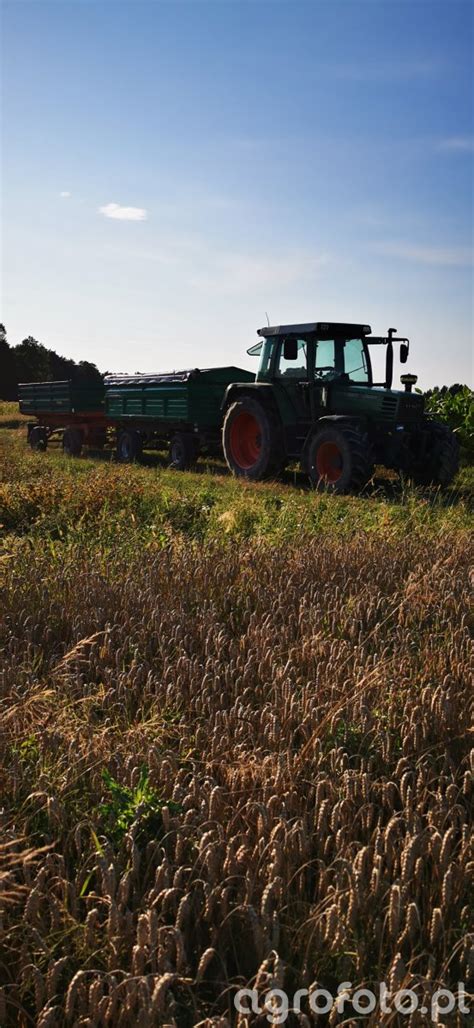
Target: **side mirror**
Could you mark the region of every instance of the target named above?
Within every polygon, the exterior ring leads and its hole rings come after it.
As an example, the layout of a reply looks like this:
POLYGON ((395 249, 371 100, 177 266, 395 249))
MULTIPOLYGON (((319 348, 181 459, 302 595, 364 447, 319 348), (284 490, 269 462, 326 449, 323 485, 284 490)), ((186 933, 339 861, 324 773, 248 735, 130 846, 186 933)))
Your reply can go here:
POLYGON ((289 361, 296 360, 298 356, 298 340, 291 337, 284 340, 283 353, 284 359, 289 361))
POLYGON ((400 363, 404 364, 407 363, 409 351, 409 347, 407 343, 400 343, 400 363))

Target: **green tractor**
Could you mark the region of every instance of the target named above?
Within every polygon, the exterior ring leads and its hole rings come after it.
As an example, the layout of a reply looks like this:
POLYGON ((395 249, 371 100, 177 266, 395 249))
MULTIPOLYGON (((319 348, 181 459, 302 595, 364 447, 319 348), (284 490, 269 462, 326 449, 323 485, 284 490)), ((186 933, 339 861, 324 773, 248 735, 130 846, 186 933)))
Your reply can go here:
POLYGON ((314 323, 261 328, 258 333, 263 339, 247 352, 260 358, 259 369, 254 382, 233 383, 227 388, 223 403, 224 416, 222 438, 227 463, 235 475, 257 480, 278 474, 288 463, 299 461, 315 488, 340 493, 361 489, 372 476, 376 463, 404 474, 420 485, 435 484, 448 487, 459 468, 458 440, 448 427, 431 419, 425 414, 423 397, 411 391, 418 378, 413 375, 401 375, 404 390, 392 390, 394 345, 399 343, 399 357, 402 364, 408 360, 409 340, 396 337, 396 329, 389 329, 386 337, 372 337, 370 325, 318 322, 314 323), (374 382, 369 346, 386 346, 385 382, 374 382))

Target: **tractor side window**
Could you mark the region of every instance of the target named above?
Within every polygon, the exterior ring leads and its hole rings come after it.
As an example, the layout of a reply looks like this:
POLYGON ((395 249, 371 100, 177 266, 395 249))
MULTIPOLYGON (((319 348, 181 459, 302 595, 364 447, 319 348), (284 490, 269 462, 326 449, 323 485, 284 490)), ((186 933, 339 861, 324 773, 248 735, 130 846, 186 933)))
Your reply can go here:
POLYGON ((355 383, 363 384, 368 384, 369 378, 365 353, 362 341, 361 339, 352 339, 344 341, 344 369, 350 380, 355 383))
POLYGON ((279 377, 303 379, 307 377, 307 348, 306 341, 302 340, 297 340, 297 350, 295 360, 285 356, 284 349, 284 342, 281 342, 279 356, 278 365, 276 373, 279 377))
POLYGON ((326 379, 330 380, 335 374, 335 345, 334 340, 318 340, 316 348, 315 373, 315 379, 324 381, 326 379))
POLYGON ((260 355, 260 359, 258 371, 258 378, 264 378, 268 373, 273 350, 274 340, 270 337, 266 338, 261 346, 260 355))

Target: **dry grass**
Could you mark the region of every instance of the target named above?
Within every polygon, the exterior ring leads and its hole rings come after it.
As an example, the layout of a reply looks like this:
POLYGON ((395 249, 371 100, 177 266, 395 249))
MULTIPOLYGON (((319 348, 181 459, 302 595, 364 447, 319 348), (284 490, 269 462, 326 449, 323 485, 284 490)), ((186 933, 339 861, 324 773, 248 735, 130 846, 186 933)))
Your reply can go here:
MULTIPOLYGON (((307 522, 287 540, 201 537, 169 523, 166 534, 144 544, 139 492, 135 525, 113 543, 92 532, 89 547, 74 530, 49 538, 44 523, 29 522, 18 535, 10 525, 0 562, 1 589, 0 660, 2 830, 7 844, 9 900, 2 915, 0 1025, 49 1026, 223 1025, 236 1023, 232 1002, 236 987, 255 983, 263 994, 273 981, 291 992, 317 981, 334 992, 339 981, 409 987, 428 997, 437 986, 467 981, 474 951, 469 933, 470 809, 473 770, 469 754, 469 705, 472 699, 468 564, 470 536, 445 508, 438 510, 442 531, 413 528, 404 534, 381 521, 376 531, 357 528, 358 500, 354 502, 356 531, 310 536, 307 522), (32 862, 21 857, 24 846, 33 851, 32 862)), ((64 504, 67 471, 34 457, 38 481, 50 480, 64 504)), ((21 481, 10 460, 4 462, 4 495, 9 500, 21 481)), ((83 461, 75 479, 86 484, 95 467, 83 461)), ((397 1024, 378 1010, 364 1025, 397 1024)), ((346 500, 334 503, 333 516, 350 508, 346 500)), ((162 473, 169 511, 172 485, 162 473)), ((146 472, 131 468, 138 489, 146 472)), ((239 1026, 268 1023, 253 1016, 239 1026)), ((118 478, 124 469, 98 469, 118 478)), ((316 1023, 309 1011, 299 1024, 316 1023)), ((343 1023, 333 1015, 317 1023, 343 1023)))
POLYGON ((0 428, 7 429, 20 428, 18 427, 26 426, 30 418, 20 413, 17 402, 4 401, 0 400, 0 428))

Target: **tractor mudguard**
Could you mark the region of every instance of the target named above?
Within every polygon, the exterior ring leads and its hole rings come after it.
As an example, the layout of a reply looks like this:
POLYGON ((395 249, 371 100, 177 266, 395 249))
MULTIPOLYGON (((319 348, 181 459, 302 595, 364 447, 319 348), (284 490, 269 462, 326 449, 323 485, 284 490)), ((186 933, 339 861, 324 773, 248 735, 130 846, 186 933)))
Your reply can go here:
POLYGON ((271 404, 275 410, 276 406, 274 399, 274 383, 253 383, 243 382, 241 383, 233 383, 228 386, 224 394, 220 407, 221 411, 225 411, 229 405, 239 398, 244 395, 249 395, 258 400, 265 405, 271 404))

